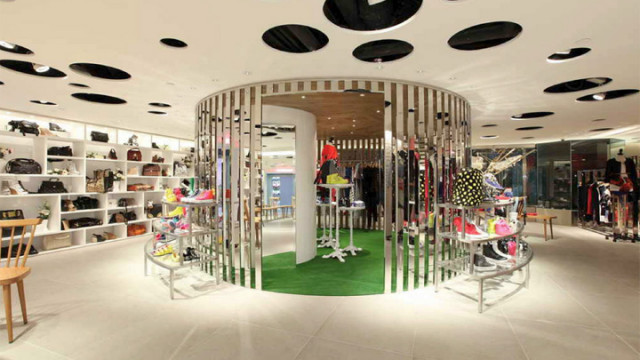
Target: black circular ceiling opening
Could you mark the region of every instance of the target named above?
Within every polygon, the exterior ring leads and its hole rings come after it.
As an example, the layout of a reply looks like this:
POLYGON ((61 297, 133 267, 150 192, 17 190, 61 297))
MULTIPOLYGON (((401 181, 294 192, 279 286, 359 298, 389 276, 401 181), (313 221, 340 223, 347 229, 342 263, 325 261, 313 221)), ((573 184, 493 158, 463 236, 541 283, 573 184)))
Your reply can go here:
POLYGON ((532 112, 515 115, 511 116, 512 121, 513 120, 524 120, 549 116, 554 114, 554 112, 544 111, 540 111, 542 112, 532 112))
POLYGON ((590 101, 601 101, 614 99, 631 95, 638 93, 640 91, 637 89, 622 89, 618 90, 614 90, 593 94, 588 95, 578 98, 577 101, 589 102, 590 101))
POLYGON ((70 86, 78 87, 83 88, 89 88, 89 86, 81 83, 69 83, 70 86))
POLYGON ((27 48, 19 45, 8 42, 1 40, 0 41, 0 50, 2 50, 8 52, 19 54, 23 54, 27 55, 34 54, 34 52, 27 48))
POLYGON ((498 138, 498 135, 484 135, 479 137, 482 139, 493 139, 498 138))
POLYGON ((266 132, 262 132, 262 137, 273 137, 278 135, 278 133, 273 131, 264 131, 266 132))
POLYGON ((486 124, 481 126, 484 128, 495 127, 499 126, 496 124, 486 124))
POLYGON ((166 108, 171 107, 171 105, 166 103, 156 102, 152 102, 148 104, 148 105, 156 107, 166 108))
POLYGON ((605 120, 607 119, 602 118, 591 120, 594 122, 606 121, 605 120))
POLYGON ((328 37, 322 32, 314 28, 303 25, 289 24, 274 27, 263 33, 262 40, 271 47, 277 50, 293 53, 306 53, 315 51, 320 49, 327 45, 329 41, 328 37))
POLYGON ((106 104, 124 104, 127 102, 123 99, 103 94, 87 93, 75 93, 71 95, 75 98, 91 102, 106 104))
POLYGON ((579 48, 573 48, 568 50, 560 51, 550 55, 547 59, 548 62, 560 62, 569 60, 583 55, 591 51, 591 48, 581 47, 579 48))
POLYGON ((593 78, 586 78, 568 81, 557 84, 549 87, 544 90, 545 93, 565 93, 586 90, 606 85, 612 81, 612 78, 602 77, 595 77, 593 78))
POLYGON ((88 63, 75 63, 68 66, 72 69, 82 74, 94 77, 113 80, 123 80, 131 78, 130 74, 122 70, 109 66, 100 64, 88 63))
POLYGON ((4 82, 0 81, 0 85, 4 85, 4 82))
POLYGON ((516 23, 505 21, 499 21, 497 22, 492 22, 476 25, 460 31, 451 37, 448 41, 449 46, 455 49, 462 50, 479 50, 500 45, 513 39, 519 35, 523 27, 516 23))
POLYGON ((355 0, 326 0, 323 9, 325 17, 334 24, 340 27, 351 30, 360 31, 372 31, 386 29, 403 23, 413 17, 418 11, 422 4, 423 0, 393 0, 377 1, 355 0))
POLYGON ((404 57, 408 55, 413 51, 414 47, 407 42, 399 40, 385 39, 383 40, 377 40, 362 44, 353 51, 353 56, 363 61, 378 63, 386 62, 396 60, 404 57))
POLYGON ((528 137, 522 137, 522 139, 533 139, 535 138, 530 136, 528 137))
POLYGON ((153 111, 148 111, 148 113, 156 115, 167 115, 167 113, 165 112, 159 111, 155 111, 151 110, 153 111))
POLYGON ((527 131, 538 130, 544 128, 541 126, 531 126, 527 127, 524 127, 516 128, 517 131, 527 131))
POLYGON ((43 105, 54 106, 58 104, 52 102, 40 100, 30 100, 31 103, 40 104, 38 105, 43 105))
POLYGON ((597 129, 592 129, 589 131, 594 132, 601 132, 606 131, 613 130, 613 128, 595 128, 597 129))
POLYGON ((14 60, 0 60, 0 65, 8 69, 31 75, 39 76, 44 77, 52 77, 56 78, 65 77, 66 75, 64 72, 48 66, 34 63, 30 62, 14 60))
POLYGON ((187 43, 181 40, 173 38, 164 38, 159 41, 167 46, 179 48, 183 48, 188 46, 187 43))

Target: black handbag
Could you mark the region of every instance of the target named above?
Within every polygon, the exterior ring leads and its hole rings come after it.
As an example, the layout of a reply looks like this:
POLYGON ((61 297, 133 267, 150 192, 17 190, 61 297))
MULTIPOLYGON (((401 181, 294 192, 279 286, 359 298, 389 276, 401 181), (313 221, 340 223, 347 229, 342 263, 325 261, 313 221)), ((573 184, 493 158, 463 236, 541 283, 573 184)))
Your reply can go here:
POLYGON ((67 191, 64 186, 64 183, 62 182, 57 178, 51 178, 48 180, 43 181, 38 190, 38 193, 67 193, 67 191))
POLYGON ((40 132, 38 124, 34 122, 30 122, 25 120, 13 120, 8 122, 11 127, 10 131, 15 132, 16 129, 20 131, 24 137, 28 133, 38 136, 40 132))
POLYGON ((66 132, 66 130, 65 130, 57 124, 55 123, 50 122, 49 125, 49 130, 59 132, 66 132))
MULTIPOLYGON (((6 257, 8 253, 9 249, 8 245, 7 247, 2 247, 0 250, 0 257, 6 257)), ((33 243, 29 250, 29 255, 33 255, 38 254, 38 252, 33 243)), ((11 253, 11 257, 16 257, 16 256, 18 252, 18 246, 12 246, 11 253)), ((25 254, 27 246, 23 246, 21 252, 21 257, 25 254)), ((16 232, 17 234, 17 229, 16 232)))
MULTIPOLYGON (((14 210, 0 210, 0 220, 9 220, 24 219, 24 215, 22 210, 18 209, 14 210)), ((2 237, 6 237, 11 236, 11 228, 2 228, 2 237)), ((22 227, 15 227, 14 237, 22 233, 23 230, 22 227)))
POLYGON ((109 137, 108 133, 105 133, 97 131, 92 131, 90 134, 92 142, 93 141, 99 142, 103 142, 105 143, 109 141, 109 137))
POLYGON ((112 148, 109 152, 108 157, 108 159, 115 160, 117 160, 117 155, 116 150, 112 148))
POLYGON ((147 207, 147 216, 150 218, 154 218, 161 217, 162 215, 162 204, 154 204, 150 207, 147 207))
POLYGON ((94 218, 84 217, 85 218, 72 219, 68 220, 69 226, 69 227, 73 229, 86 227, 102 225, 102 221, 94 218))
POLYGON ((47 150, 47 154, 53 156, 69 156, 69 157, 73 156, 73 151, 71 147, 69 146, 65 146, 63 147, 52 147, 47 150))
POLYGON ((39 163, 32 159, 21 158, 17 158, 11 160, 6 164, 5 171, 12 174, 42 174, 42 169, 39 163))
POLYGON ((115 178, 113 171, 110 169, 105 169, 104 172, 104 192, 109 192, 113 191, 115 178))
POLYGON ((83 210, 96 209, 99 207, 98 204, 98 200, 94 198, 83 196, 81 196, 74 200, 73 203, 77 210, 83 210))

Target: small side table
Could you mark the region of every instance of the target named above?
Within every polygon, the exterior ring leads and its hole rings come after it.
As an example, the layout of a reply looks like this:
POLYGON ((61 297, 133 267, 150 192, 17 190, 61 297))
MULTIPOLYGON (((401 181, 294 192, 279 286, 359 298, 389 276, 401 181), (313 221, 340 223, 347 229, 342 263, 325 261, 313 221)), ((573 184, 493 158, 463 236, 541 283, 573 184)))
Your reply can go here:
POLYGON ((548 240, 547 231, 547 223, 549 224, 551 239, 553 239, 554 238, 553 233, 553 228, 552 221, 553 219, 557 219, 557 216, 547 215, 535 214, 537 215, 526 215, 527 219, 542 220, 543 220, 544 225, 544 238, 546 242, 548 240))
POLYGON ((362 248, 359 248, 354 245, 353 238, 353 223, 354 213, 357 211, 361 211, 365 209, 365 207, 340 207, 341 212, 342 211, 346 211, 349 213, 350 221, 349 219, 350 229, 350 244, 342 250, 346 252, 350 252, 352 256, 355 256, 358 251, 362 251, 362 248))

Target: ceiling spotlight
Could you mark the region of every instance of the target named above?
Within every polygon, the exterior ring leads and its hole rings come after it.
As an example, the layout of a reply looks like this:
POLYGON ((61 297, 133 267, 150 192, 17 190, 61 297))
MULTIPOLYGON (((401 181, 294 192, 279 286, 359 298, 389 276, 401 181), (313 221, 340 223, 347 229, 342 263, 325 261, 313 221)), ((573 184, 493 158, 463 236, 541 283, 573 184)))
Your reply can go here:
POLYGON ((14 49, 16 45, 5 41, 0 40, 0 46, 1 46, 8 49, 14 49))
POLYGON ((335 130, 335 127, 333 127, 330 129, 335 130))
POLYGON ((379 64, 381 65, 377 65, 376 68, 376 69, 381 70, 383 69, 383 65, 379 64))
POLYGON ((34 63, 33 66, 34 70, 39 73, 44 73, 50 70, 50 67, 45 65, 37 64, 34 63))
POLYGON ((330 120, 333 118, 329 117, 326 119, 330 120))
POLYGON ((244 73, 243 74, 247 76, 251 75, 251 72, 249 71, 244 71, 244 73))
POLYGON ((605 94, 601 93, 597 93, 599 94, 595 94, 592 96, 594 100, 601 101, 605 100, 605 94))
POLYGON ((356 119, 353 119, 352 122, 356 122, 356 119))
POLYGON ((366 95, 364 94, 360 94, 361 97, 364 97, 366 95))
POLYGON ((417 70, 417 74, 418 72, 420 74, 426 72, 423 70, 417 70))
POLYGON ((380 113, 381 111, 380 110, 376 110, 376 113, 380 113))
POLYGON ((301 96, 302 99, 306 99, 306 96, 304 95, 301 96))
POLYGON ((354 125, 353 123, 352 127, 356 127, 355 123, 354 125))
POLYGON ((351 135, 355 134, 352 132, 354 131, 350 132, 351 135))

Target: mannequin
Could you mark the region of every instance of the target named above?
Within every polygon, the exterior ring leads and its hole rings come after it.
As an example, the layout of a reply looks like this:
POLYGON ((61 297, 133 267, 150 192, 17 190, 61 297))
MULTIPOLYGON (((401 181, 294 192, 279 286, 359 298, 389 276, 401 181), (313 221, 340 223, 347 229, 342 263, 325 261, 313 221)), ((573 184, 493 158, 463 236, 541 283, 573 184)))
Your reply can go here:
POLYGON ((632 203, 633 235, 632 241, 639 241, 638 230, 638 192, 640 191, 637 176, 636 166, 632 159, 626 158, 622 149, 620 149, 617 155, 613 158, 607 161, 605 177, 605 181, 609 183, 612 197, 612 207, 614 211, 615 217, 613 240, 616 241, 625 238, 627 234, 626 229, 627 222, 626 215, 628 201, 632 203))

